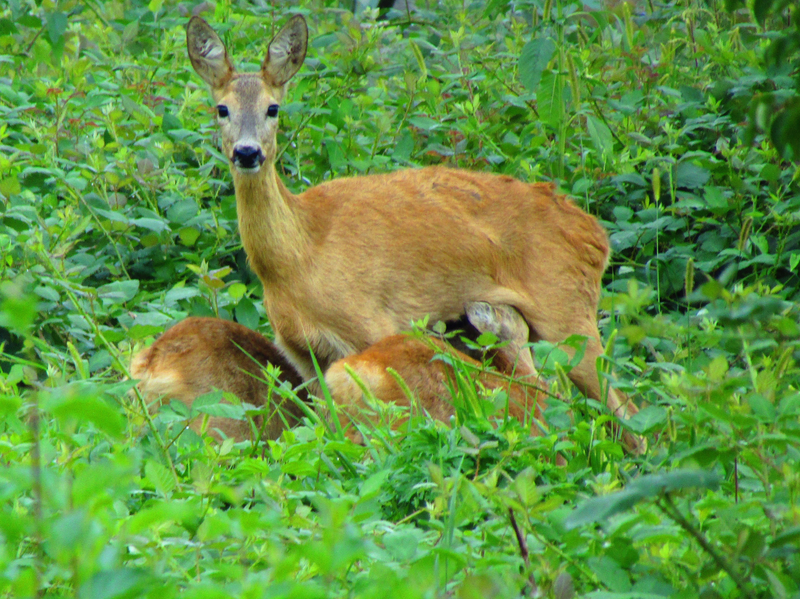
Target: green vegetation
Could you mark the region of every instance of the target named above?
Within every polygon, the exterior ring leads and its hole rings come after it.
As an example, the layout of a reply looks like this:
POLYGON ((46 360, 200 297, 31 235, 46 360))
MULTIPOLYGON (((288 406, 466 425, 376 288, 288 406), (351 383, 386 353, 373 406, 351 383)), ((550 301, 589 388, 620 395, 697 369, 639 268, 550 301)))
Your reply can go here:
MULTIPOLYGON (((615 252, 606 280, 601 322, 619 385, 647 407, 627 425, 650 443, 644 456, 628 456, 607 430, 602 408, 565 385, 563 351, 540 344, 535 350, 559 391, 575 398, 573 420, 555 400, 545 414, 552 436, 531 439, 518 424, 490 425, 459 389, 457 418, 450 427, 417 418, 397 432, 379 425, 367 446, 356 446, 314 419, 266 445, 218 443, 183 429, 180 407, 164 408, 150 420, 127 394, 126 367, 132 352, 186 315, 217 315, 269 333, 257 282, 240 247, 229 168, 215 146, 215 121, 206 88, 192 70, 183 47, 187 4, 152 0, 9 0, 0 6, 0 525, 0 596, 89 598, 358 597, 800 597, 800 335, 797 303, 800 298, 800 107, 800 14, 792 1, 755 0, 753 5, 697 0, 611 5, 550 0, 418 1, 418 11, 382 21, 332 0, 219 4, 205 12, 235 56, 257 69, 267 41, 290 10, 305 13, 312 30, 309 54, 281 114, 282 170, 293 190, 333 177, 439 163, 508 174, 530 181, 552 180, 606 224, 615 252)), ((212 398, 194 412, 216 414, 219 399, 212 398)))

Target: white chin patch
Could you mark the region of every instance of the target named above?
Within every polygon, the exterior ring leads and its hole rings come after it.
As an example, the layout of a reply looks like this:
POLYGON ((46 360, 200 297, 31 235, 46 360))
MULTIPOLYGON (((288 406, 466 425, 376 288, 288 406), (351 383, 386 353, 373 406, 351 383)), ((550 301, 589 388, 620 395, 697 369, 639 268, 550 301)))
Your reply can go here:
POLYGON ((254 174, 258 173, 260 169, 260 164, 253 167, 245 168, 241 166, 234 164, 237 171, 242 174, 254 174))

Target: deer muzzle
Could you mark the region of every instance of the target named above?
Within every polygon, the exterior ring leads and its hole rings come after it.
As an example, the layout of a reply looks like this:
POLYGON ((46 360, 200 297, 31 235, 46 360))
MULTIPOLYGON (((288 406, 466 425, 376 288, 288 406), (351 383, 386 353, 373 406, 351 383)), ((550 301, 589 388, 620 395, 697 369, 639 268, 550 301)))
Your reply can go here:
POLYGON ((241 171, 248 172, 256 172, 265 161, 265 156, 260 147, 252 145, 243 145, 234 147, 232 161, 235 167, 241 171))

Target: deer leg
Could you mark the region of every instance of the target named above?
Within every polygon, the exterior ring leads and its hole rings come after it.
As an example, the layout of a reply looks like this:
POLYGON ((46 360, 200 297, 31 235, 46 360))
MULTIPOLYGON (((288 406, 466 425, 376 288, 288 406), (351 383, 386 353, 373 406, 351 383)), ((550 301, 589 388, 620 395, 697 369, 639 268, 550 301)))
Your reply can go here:
MULTIPOLYGON (((596 326, 593 322, 590 331, 588 326, 583 330, 575 332, 587 336, 587 345, 583 359, 575 365, 568 376, 584 395, 605 403, 612 414, 621 420, 629 418, 639 412, 638 408, 627 395, 609 385, 604 389, 600 379, 597 364, 604 351, 596 326)), ((647 445, 645 440, 626 431, 622 431, 622 440, 627 449, 635 454, 641 454, 645 452, 647 445)))
POLYGON ((538 376, 529 347, 526 346, 530 337, 530 329, 522 316, 514 307, 503 304, 491 304, 487 302, 467 302, 465 306, 466 316, 470 323, 481 333, 492 332, 504 346, 497 350, 496 360, 498 369, 509 373, 514 372, 524 376, 529 375, 538 376))

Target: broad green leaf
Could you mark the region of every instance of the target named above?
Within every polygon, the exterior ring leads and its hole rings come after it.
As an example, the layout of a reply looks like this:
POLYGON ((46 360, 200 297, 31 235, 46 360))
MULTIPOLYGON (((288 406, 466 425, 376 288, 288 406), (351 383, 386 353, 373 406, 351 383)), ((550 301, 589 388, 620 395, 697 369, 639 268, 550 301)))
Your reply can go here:
POLYGON ((247 290, 247 286, 242 283, 232 283, 228 289, 228 293, 233 300, 239 300, 243 297, 247 290))
POLYGON ((607 125, 601 120, 592 115, 587 115, 587 127, 594 146, 599 155, 604 163, 612 158, 614 150, 613 145, 613 137, 611 132, 607 125))
POLYGON ((677 470, 663 474, 653 474, 640 477, 631 483, 628 488, 633 488, 650 498, 655 497, 663 493, 695 488, 702 489, 716 489, 721 481, 721 477, 717 473, 701 470, 677 470))
POLYGON ((244 297, 238 303, 234 311, 235 315, 236 321, 250 329, 254 330, 258 328, 260 317, 259 313, 253 301, 248 298, 244 297))
POLYGON ((630 418, 624 421, 624 425, 634 432, 641 435, 649 433, 658 428, 665 426, 667 422, 667 410, 659 406, 648 406, 630 418))
POLYGON ((561 76, 551 72, 547 72, 542 76, 537 95, 537 100, 539 115, 542 121, 554 128, 558 129, 564 119, 564 112, 563 81, 561 76))
POLYGON ((74 423, 91 422, 99 429, 114 437, 118 437, 122 434, 125 424, 123 416, 105 401, 78 388, 69 388, 56 391, 43 401, 43 409, 51 413, 62 423, 74 423))
POLYGON ((753 13, 756 19, 756 21, 763 24, 770 12, 771 11, 774 0, 753 0, 753 13))
POLYGON ((388 469, 378 471, 362 483, 359 493, 362 500, 368 499, 376 495, 386 481, 391 476, 392 471, 388 469))
POLYGON ((0 397, 0 416, 5 417, 15 414, 21 405, 21 401, 19 397, 3 394, 0 397))
POLYGON ((693 163, 689 162, 682 162, 677 165, 675 174, 676 180, 676 185, 683 188, 694 189, 702 187, 710 180, 710 174, 708 170, 693 163))
POLYGON ((555 52, 555 43, 549 38, 539 38, 526 43, 521 52, 518 65, 520 80, 526 89, 531 93, 536 92, 544 71, 547 67, 555 52))
POLYGON ((664 493, 695 488, 715 489, 720 484, 720 477, 715 473, 697 470, 677 470, 664 474, 658 474, 646 475, 632 482, 622 491, 603 496, 590 499, 582 503, 565 521, 565 526, 570 529, 586 524, 605 521, 615 515, 626 511, 642 500, 655 498, 664 493))
POLYGON ((213 406, 219 404, 223 398, 223 392, 219 390, 215 390, 197 397, 192 403, 192 408, 197 409, 213 406))
POLYGON ((11 175, 0 179, 0 193, 7 197, 15 194, 19 194, 21 190, 21 186, 19 181, 16 175, 11 175))
POLYGON ((124 568, 109 570, 103 570, 95 572, 90 579, 80 586, 80 590, 78 594, 79 599, 131 599, 142 596, 144 592, 155 584, 151 573, 144 569, 124 568))
POLYGON ((176 481, 169 469, 163 465, 153 460, 148 460, 145 466, 145 474, 150 483, 157 491, 164 496, 168 496, 176 487, 176 481))
POLYGON ((113 303, 123 303, 129 301, 135 297, 139 289, 139 280, 133 280, 117 281, 97 288, 98 296, 103 299, 111 301, 113 303))
POLYGON ((210 415, 208 416, 227 418, 238 420, 245 420, 245 411, 242 405, 234 405, 227 403, 220 403, 197 406, 193 403, 192 407, 198 411, 210 415))
POLYGON ((67 16, 64 12, 57 11, 46 14, 47 31, 49 40, 53 46, 54 45, 58 44, 61 40, 67 27, 67 16))
POLYGON ((589 558, 588 563, 589 567, 594 573, 603 585, 615 592, 620 593, 625 593, 631 590, 631 583, 628 575, 615 560, 607 556, 589 558))

